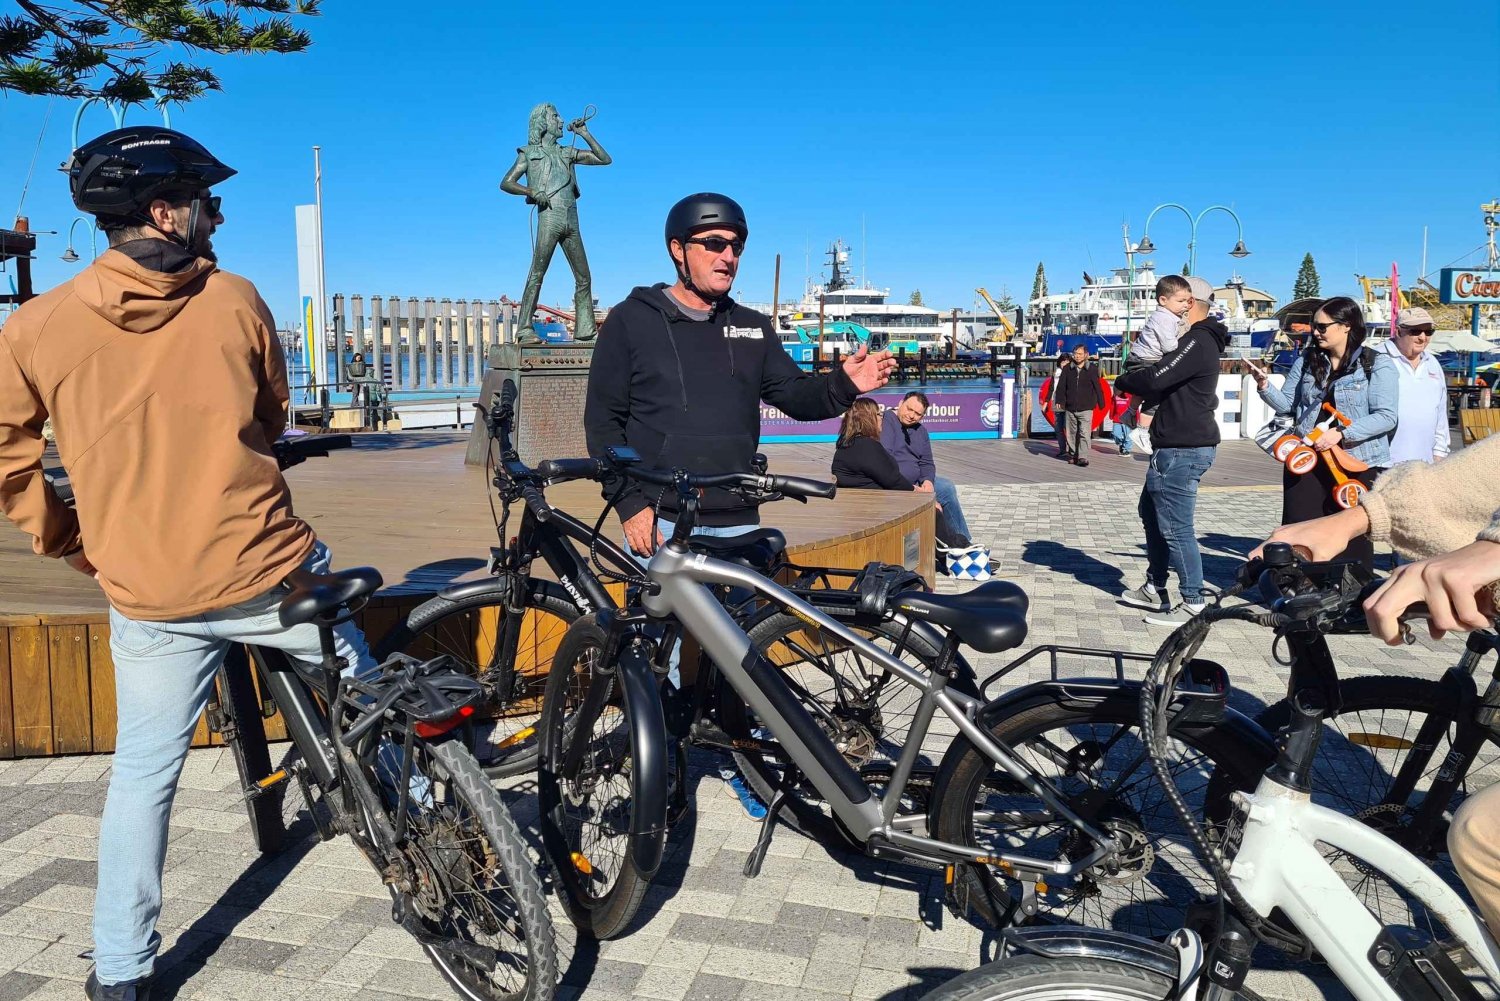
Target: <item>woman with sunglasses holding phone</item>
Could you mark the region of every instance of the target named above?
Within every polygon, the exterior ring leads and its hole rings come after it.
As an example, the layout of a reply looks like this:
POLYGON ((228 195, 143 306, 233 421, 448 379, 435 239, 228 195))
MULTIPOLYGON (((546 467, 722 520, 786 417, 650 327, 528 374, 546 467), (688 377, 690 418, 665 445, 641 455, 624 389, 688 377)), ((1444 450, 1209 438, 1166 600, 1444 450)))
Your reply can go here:
MULTIPOLYGON (((1330 404, 1348 419, 1349 425, 1336 424, 1319 435, 1314 448, 1324 454, 1337 445, 1345 454, 1368 468, 1348 474, 1371 487, 1377 475, 1391 464, 1390 441, 1398 423, 1399 377, 1391 357, 1365 346, 1366 329, 1360 305, 1347 296, 1324 300, 1314 313, 1311 336, 1303 353, 1293 362, 1282 389, 1269 384, 1269 373, 1247 361, 1262 399, 1280 415, 1292 417, 1296 434, 1305 435, 1329 416, 1323 405, 1330 404)), ((1335 481, 1322 454, 1313 469, 1300 476, 1284 469, 1282 524, 1300 523, 1341 511, 1334 495, 1335 481)), ((1337 559, 1357 561, 1373 567, 1373 547, 1367 535, 1353 539, 1337 559)))

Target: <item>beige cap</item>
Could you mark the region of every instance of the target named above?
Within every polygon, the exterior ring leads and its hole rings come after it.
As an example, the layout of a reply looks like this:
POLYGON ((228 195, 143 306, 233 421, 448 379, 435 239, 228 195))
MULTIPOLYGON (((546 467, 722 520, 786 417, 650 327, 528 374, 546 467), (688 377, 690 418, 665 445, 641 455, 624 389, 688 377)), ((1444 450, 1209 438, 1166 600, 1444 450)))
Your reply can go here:
POLYGON ((1421 307, 1408 307, 1400 310, 1398 316, 1398 326, 1405 328, 1412 328, 1425 326, 1430 327, 1435 327, 1435 323, 1427 310, 1421 307))
POLYGON ((1196 276, 1186 278, 1194 298, 1206 302, 1212 301, 1214 297, 1214 287, 1206 279, 1196 276))

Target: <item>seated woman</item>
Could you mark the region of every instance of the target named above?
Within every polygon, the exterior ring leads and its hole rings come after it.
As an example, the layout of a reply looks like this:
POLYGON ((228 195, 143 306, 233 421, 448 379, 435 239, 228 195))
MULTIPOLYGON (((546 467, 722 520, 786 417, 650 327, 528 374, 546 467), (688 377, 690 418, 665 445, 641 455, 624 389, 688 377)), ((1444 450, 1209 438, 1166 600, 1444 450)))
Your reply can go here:
MULTIPOLYGON (((844 416, 831 469, 839 488, 874 489, 913 491, 913 485, 901 472, 895 460, 880 442, 881 418, 879 405, 868 397, 856 400, 844 416)), ((936 535, 940 545, 953 548, 970 546, 970 539, 952 529, 940 509, 936 514, 936 535)))

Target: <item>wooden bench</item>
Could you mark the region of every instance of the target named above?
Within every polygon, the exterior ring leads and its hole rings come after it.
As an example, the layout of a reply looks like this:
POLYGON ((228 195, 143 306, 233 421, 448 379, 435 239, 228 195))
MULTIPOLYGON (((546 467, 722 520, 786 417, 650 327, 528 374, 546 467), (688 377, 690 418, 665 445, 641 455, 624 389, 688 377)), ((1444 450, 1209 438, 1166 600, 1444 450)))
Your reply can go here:
POLYGON ((1460 411, 1460 422, 1463 445, 1470 445, 1494 433, 1500 432, 1500 408, 1493 408, 1483 409, 1465 409, 1460 411))

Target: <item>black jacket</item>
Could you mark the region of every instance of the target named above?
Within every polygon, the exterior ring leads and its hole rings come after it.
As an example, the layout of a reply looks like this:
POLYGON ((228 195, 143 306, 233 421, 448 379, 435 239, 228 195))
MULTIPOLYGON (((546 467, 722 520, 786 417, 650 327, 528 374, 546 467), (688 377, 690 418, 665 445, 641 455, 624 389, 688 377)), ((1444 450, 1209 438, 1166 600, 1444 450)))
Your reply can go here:
POLYGON ((914 489, 912 482, 903 474, 896 460, 876 438, 861 436, 836 448, 831 469, 839 488, 881 489, 910 491, 914 489))
POLYGON ((1116 381, 1116 388, 1158 404, 1150 430, 1153 449, 1215 446, 1221 442, 1215 414, 1218 404, 1217 383, 1220 372, 1220 359, 1229 342, 1228 329, 1217 320, 1206 319, 1196 322, 1180 342, 1178 348, 1153 366, 1123 374, 1116 381))
MULTIPOLYGON (((609 313, 596 342, 588 383, 584 420, 589 454, 601 457, 608 445, 626 444, 638 451, 647 467, 684 468, 697 473, 748 471, 758 446, 762 400, 797 420, 819 420, 839 416, 858 398, 858 390, 840 367, 824 377, 802 372, 786 353, 766 316, 726 298, 707 321, 694 321, 683 314, 662 283, 652 287, 638 287, 609 313)), ((719 526, 758 523, 758 512, 726 491, 712 490, 701 501, 699 524, 719 526)), ((673 491, 645 490, 633 482, 617 507, 622 521, 659 502, 663 518, 674 521, 678 505, 673 491)), ((618 483, 605 483, 605 497, 612 496, 618 483)))
POLYGON ((1069 412, 1091 411, 1103 405, 1103 397, 1100 382, 1100 372, 1096 363, 1090 362, 1081 368, 1074 364, 1062 367, 1052 392, 1054 409, 1069 412))

